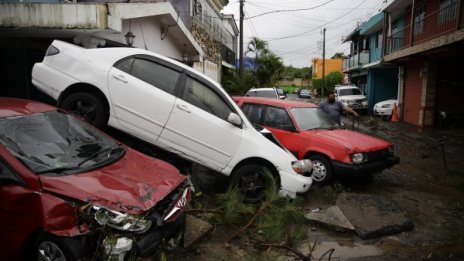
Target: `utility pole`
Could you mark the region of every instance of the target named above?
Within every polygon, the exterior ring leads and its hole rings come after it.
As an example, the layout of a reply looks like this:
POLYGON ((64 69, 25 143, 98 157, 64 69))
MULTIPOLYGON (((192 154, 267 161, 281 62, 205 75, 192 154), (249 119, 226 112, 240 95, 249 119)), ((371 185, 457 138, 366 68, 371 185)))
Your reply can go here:
POLYGON ((244 13, 243 8, 244 4, 244 0, 240 0, 240 27, 239 31, 240 29, 239 50, 239 74, 240 78, 242 78, 243 72, 243 27, 244 13))
POLYGON ((324 95, 324 90, 326 86, 325 81, 325 38, 326 28, 324 28, 323 31, 323 45, 322 62, 322 88, 321 93, 322 97, 326 97, 324 95))

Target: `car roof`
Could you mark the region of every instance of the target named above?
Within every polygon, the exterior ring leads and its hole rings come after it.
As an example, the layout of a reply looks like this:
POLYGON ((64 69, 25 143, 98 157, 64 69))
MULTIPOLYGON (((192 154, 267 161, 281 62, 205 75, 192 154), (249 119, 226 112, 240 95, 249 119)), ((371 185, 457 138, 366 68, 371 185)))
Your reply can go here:
POLYGON ((300 107, 314 108, 318 107, 318 106, 312 103, 302 102, 295 101, 286 99, 287 100, 277 99, 272 99, 256 97, 249 97, 242 96, 238 97, 234 97, 235 99, 243 101, 243 103, 253 103, 269 105, 279 107, 291 108, 300 107))
POLYGON ((267 87, 265 88, 253 88, 248 90, 251 91, 268 91, 272 90, 272 91, 276 89, 272 87, 267 87))
POLYGON ((0 97, 0 117, 4 117, 21 116, 36 113, 40 113, 44 112, 57 110, 56 107, 45 104, 40 102, 29 100, 5 97, 0 97))

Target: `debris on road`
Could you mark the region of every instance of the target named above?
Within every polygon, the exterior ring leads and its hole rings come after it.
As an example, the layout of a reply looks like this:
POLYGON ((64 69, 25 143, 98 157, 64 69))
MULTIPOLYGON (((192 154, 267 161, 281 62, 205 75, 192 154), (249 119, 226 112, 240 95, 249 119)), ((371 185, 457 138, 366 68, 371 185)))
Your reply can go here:
POLYGON ((340 232, 347 231, 353 231, 355 228, 345 216, 342 212, 337 206, 333 206, 326 209, 317 211, 317 212, 312 211, 304 216, 309 220, 326 226, 340 232))
POLYGON ((201 219, 191 215, 187 215, 186 218, 185 225, 184 238, 184 248, 188 248, 199 241, 212 230, 213 226, 209 223, 201 219))

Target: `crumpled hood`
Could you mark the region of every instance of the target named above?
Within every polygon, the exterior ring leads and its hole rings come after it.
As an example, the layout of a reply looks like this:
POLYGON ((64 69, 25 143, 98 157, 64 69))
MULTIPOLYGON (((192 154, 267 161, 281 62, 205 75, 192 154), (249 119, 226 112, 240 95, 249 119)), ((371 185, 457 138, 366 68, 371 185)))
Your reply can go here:
POLYGON ((133 214, 139 214, 151 208, 183 182, 185 179, 174 166, 164 161, 152 158, 126 147, 126 153, 120 160, 102 168, 83 173, 64 176, 57 176, 43 175, 39 176, 43 190, 47 191, 86 202, 90 202, 97 205, 133 214))
POLYGON ((334 130, 326 130, 306 131, 304 135, 312 135, 312 140, 316 140, 323 143, 330 144, 334 146, 342 146, 355 152, 368 152, 375 151, 388 148, 391 144, 384 140, 374 137, 357 132, 349 130, 343 129, 336 129, 334 130))

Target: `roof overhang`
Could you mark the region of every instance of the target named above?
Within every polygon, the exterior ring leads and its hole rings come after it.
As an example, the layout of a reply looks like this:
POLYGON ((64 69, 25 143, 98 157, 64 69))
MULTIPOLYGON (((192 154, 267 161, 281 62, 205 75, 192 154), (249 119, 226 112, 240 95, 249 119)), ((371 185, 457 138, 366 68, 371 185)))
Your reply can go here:
POLYGON ((141 3, 13 3, 0 3, 0 37, 7 37, 61 38, 72 38, 81 34, 105 38, 104 35, 119 34, 124 34, 123 29, 123 24, 124 20, 153 17, 162 24, 165 28, 169 27, 169 36, 173 38, 173 42, 178 43, 183 46, 178 47, 189 56, 197 59, 204 54, 203 52, 179 17, 176 11, 169 2, 141 3))
POLYGON ((360 34, 363 35, 368 35, 373 33, 383 28, 383 13, 378 13, 378 14, 370 18, 363 26, 360 31, 360 34))

